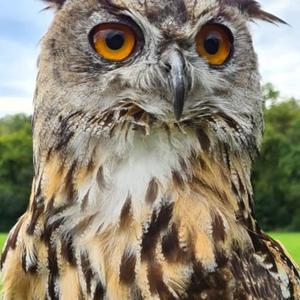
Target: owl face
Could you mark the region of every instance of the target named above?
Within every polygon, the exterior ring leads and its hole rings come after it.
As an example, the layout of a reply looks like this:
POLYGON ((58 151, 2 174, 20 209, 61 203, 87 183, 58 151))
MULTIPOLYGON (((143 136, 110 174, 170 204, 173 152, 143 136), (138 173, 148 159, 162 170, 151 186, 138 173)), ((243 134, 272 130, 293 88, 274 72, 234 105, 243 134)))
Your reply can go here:
POLYGON ((38 85, 35 102, 35 115, 40 124, 52 122, 52 128, 75 128, 79 132, 90 132, 99 136, 108 130, 111 135, 118 125, 120 131, 127 124, 149 130, 153 128, 178 127, 185 129, 206 128, 211 139, 246 149, 256 147, 259 142, 263 125, 262 116, 262 101, 256 57, 246 22, 253 17, 263 18, 269 21, 278 21, 275 17, 263 12, 255 1, 241 1, 217 0, 195 1, 186 0, 166 1, 151 0, 147 1, 126 0, 118 1, 73 0, 62 3, 51 27, 44 40, 40 57, 38 85))

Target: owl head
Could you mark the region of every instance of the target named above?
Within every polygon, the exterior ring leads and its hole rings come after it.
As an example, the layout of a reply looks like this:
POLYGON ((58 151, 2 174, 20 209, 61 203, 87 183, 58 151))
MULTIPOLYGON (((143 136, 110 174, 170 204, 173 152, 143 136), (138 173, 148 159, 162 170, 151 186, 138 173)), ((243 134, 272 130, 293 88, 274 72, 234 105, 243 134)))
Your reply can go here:
POLYGON ((169 132, 180 131, 187 134, 194 132, 209 145, 224 145, 233 151, 246 152, 253 156, 260 143, 263 127, 262 108, 263 104, 257 62, 247 22, 257 19, 275 23, 284 21, 262 10, 257 1, 251 0, 177 0, 170 1, 150 0, 48 0, 49 5, 56 8, 55 18, 43 41, 39 64, 39 72, 35 100, 34 130, 36 145, 36 151, 66 148, 71 139, 77 139, 77 145, 83 141, 83 137, 96 139, 110 137, 150 135, 154 132, 160 131, 169 132))

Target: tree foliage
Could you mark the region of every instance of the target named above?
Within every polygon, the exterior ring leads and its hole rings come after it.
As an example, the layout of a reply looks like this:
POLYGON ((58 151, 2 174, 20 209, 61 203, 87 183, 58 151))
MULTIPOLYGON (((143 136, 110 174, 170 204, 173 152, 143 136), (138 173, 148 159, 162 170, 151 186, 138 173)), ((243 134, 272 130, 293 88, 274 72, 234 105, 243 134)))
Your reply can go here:
POLYGON ((31 183, 33 174, 32 159, 32 143, 31 132, 30 117, 23 115, 18 115, 1 118, 0 122, 0 231, 6 231, 15 223, 17 218, 22 215, 26 208, 31 188, 31 183))
MULTIPOLYGON (((256 213, 263 230, 300 230, 300 104, 294 99, 282 100, 279 93, 270 85, 266 85, 264 91, 266 103, 265 116, 266 123, 264 141, 260 157, 257 161, 253 174, 256 208, 256 213)), ((30 117, 23 115, 15 115, 0 119, 0 231, 7 231, 16 221, 27 208, 33 174, 32 159, 32 145, 30 117)))
POLYGON ((300 107, 299 102, 292 98, 284 101, 281 99, 279 93, 270 85, 265 86, 265 98, 266 102, 265 115, 265 123, 266 121, 264 140, 260 157, 257 161, 253 177, 255 190, 256 212, 258 218, 262 226, 266 230, 300 230, 300 107))

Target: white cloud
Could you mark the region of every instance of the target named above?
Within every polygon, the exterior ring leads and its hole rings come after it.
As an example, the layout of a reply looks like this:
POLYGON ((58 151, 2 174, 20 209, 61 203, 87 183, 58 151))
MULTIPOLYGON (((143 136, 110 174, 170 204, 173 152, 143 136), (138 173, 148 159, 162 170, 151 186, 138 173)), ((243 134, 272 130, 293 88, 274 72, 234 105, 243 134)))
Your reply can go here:
POLYGON ((251 26, 252 31, 254 38, 255 47, 258 54, 260 69, 264 82, 272 82, 276 88, 285 96, 293 96, 300 99, 300 87, 299 83, 300 73, 300 40, 299 38, 300 22, 299 16, 300 12, 300 5, 295 5, 296 0, 263 0, 262 3, 263 8, 267 11, 274 14, 288 22, 292 26, 282 25, 276 26, 269 24, 259 22, 259 24, 251 26))
POLYGON ((33 110, 32 101, 30 98, 22 97, 1 97, 0 95, 0 116, 11 114, 22 113, 32 114, 33 110))
POLYGON ((0 69, 0 115, 25 112, 26 113, 32 113, 32 104, 31 106, 35 86, 36 66, 36 59, 38 48, 31 49, 25 47, 17 41, 2 39, 0 41, 1 54, 0 69))
POLYGON ((35 78, 38 47, 33 48, 25 47, 21 42, 10 40, 0 38, 1 59, 0 64, 0 77, 1 79, 0 86, 5 85, 11 86, 15 85, 23 89, 28 92, 32 87, 32 82, 35 78))
POLYGON ((1 3, 0 18, 0 108, 0 115, 23 112, 32 114, 32 101, 35 85, 36 69, 36 63, 39 49, 38 44, 41 37, 46 30, 52 17, 52 12, 41 11, 46 4, 38 0, 29 0, 25 1, 19 1, 17 5, 10 1, 5 1, 1 3))

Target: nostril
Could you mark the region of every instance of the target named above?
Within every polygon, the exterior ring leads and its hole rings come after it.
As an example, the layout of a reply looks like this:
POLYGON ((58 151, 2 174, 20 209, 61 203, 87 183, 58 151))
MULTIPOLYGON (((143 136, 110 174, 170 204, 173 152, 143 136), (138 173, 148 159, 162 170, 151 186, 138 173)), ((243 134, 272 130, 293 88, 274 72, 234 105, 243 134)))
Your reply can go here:
POLYGON ((171 71, 172 67, 170 64, 171 63, 166 63, 168 62, 164 63, 164 68, 167 73, 169 73, 171 71))

